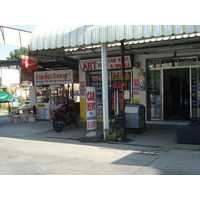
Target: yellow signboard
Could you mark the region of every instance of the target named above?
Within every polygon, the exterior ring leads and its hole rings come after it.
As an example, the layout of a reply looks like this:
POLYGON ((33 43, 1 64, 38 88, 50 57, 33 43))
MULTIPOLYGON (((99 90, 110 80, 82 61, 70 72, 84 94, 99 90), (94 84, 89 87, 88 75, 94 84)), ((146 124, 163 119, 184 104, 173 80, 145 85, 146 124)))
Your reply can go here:
POLYGON ((37 104, 37 107, 46 107, 46 105, 44 104, 37 104))
MULTIPOLYGON (((118 74, 111 74, 111 80, 114 81, 118 80, 122 80, 122 74, 120 73, 118 74)), ((130 80, 130 73, 125 73, 125 80, 130 80)))

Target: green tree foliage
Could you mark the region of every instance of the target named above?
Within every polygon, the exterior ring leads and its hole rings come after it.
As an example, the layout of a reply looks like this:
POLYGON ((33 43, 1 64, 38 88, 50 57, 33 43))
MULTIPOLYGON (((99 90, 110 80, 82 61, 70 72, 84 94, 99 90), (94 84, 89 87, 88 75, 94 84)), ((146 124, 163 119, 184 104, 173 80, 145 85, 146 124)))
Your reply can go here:
POLYGON ((27 57, 28 53, 28 49, 26 47, 22 47, 19 49, 14 49, 14 50, 10 52, 10 57, 7 57, 7 60, 14 59, 21 59, 21 55, 26 55, 27 57))

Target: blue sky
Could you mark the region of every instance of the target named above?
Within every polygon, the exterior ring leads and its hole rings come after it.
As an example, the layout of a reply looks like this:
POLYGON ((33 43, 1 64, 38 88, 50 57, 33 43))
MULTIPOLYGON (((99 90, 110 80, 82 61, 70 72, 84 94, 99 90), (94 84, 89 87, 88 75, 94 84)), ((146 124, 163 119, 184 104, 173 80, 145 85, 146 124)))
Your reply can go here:
MULTIPOLYGON (((19 49, 20 47, 13 46, 9 45, 6 45, 0 44, 0 60, 7 60, 7 57, 9 57, 9 53, 15 49, 19 49)), ((39 25, 1 25, 4 26, 14 28, 25 30, 29 31, 33 31, 34 28, 38 26, 39 25)))

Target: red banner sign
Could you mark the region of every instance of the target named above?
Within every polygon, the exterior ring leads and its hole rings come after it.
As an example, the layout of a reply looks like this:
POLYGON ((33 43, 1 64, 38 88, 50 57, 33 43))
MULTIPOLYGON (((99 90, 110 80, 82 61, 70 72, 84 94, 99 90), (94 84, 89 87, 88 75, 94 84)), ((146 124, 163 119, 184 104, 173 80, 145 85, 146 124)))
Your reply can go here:
POLYGON ((34 57, 22 56, 21 58, 22 64, 22 68, 24 68, 32 70, 36 70, 38 66, 38 62, 37 61, 34 57))

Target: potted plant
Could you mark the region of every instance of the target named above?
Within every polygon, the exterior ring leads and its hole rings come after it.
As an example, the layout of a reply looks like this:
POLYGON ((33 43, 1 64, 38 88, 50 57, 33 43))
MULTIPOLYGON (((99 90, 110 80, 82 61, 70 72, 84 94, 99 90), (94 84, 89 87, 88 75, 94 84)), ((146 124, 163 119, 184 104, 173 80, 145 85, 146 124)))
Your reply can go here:
POLYGON ((106 135, 106 139, 109 140, 116 140, 116 132, 113 124, 108 128, 110 129, 105 129, 106 133, 107 131, 106 135))
POLYGON ((106 139, 108 140, 112 140, 112 141, 116 140, 116 133, 114 132, 109 132, 107 133, 106 134, 106 139))
POLYGON ((123 120, 124 119, 120 116, 117 116, 112 123, 109 128, 110 129, 106 129, 107 133, 106 134, 106 139, 109 140, 114 140, 121 141, 123 136, 125 132, 125 130, 123 126, 124 125, 123 120))
POLYGON ((123 137, 124 133, 125 132, 123 127, 118 128, 120 129, 116 129, 116 137, 117 141, 121 141, 123 137))

